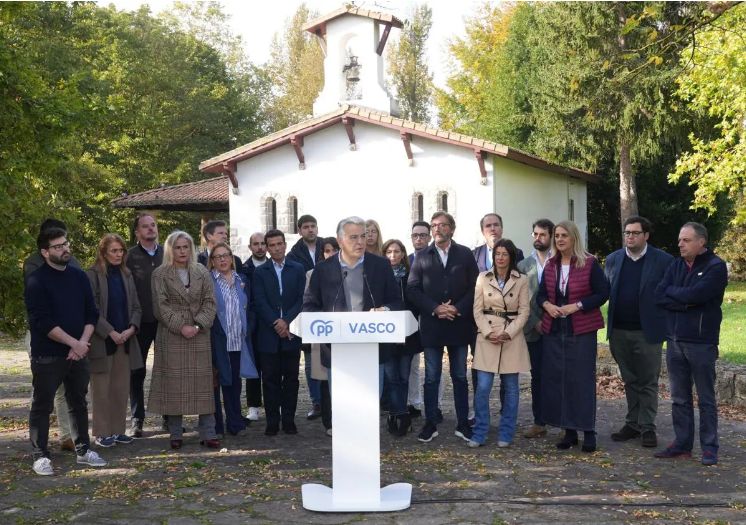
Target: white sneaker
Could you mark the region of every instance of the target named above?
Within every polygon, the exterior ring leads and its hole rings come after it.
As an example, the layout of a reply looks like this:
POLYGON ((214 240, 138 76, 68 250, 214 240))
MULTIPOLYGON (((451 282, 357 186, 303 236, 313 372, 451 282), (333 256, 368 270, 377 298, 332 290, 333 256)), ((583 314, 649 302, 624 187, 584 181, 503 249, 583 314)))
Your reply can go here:
POLYGON ((247 418, 248 419, 252 421, 258 421, 260 416, 259 408, 257 407, 249 407, 247 418))
POLYGON ((467 442, 467 446, 471 448, 477 448, 483 445, 471 439, 470 438, 467 442))
POLYGON ((54 473, 51 461, 48 457, 41 457, 34 461, 33 465, 33 469, 36 474, 46 476, 53 475, 54 473))
POLYGON ((102 458, 93 450, 89 449, 84 455, 77 455, 77 463, 97 467, 102 467, 107 465, 107 462, 102 458))
POLYGON ((509 447, 511 443, 510 442, 502 441, 498 441, 497 446, 500 448, 505 448, 509 447))

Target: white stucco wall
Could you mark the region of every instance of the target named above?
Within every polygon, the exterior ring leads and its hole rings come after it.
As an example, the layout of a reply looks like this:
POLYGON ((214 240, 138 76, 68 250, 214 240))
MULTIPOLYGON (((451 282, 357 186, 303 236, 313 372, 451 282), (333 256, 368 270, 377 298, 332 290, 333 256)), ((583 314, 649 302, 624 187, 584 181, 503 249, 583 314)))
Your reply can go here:
MULTIPOLYGON (((425 221, 437 210, 437 196, 440 191, 448 191, 448 207, 458 223, 454 239, 461 244, 474 246, 483 242, 478 222, 485 213, 496 210, 504 217, 506 235, 525 251, 531 248, 530 225, 537 217, 548 216, 555 221, 566 218, 568 203, 568 183, 566 177, 502 159, 486 162, 489 184, 481 185, 477 161, 470 149, 415 137, 411 144, 415 163, 410 168, 398 130, 357 122, 354 129, 358 150, 350 151, 344 126, 339 124, 305 137, 304 152, 307 169, 299 171, 297 158, 292 147, 287 145, 239 163, 237 169, 239 193, 230 195, 231 243, 243 259, 248 256, 248 239, 252 232, 265 230, 263 200, 270 195, 277 200, 278 222, 282 230, 288 228, 286 219, 287 201, 292 195, 298 199, 298 215, 311 214, 318 219, 320 236, 333 236, 339 219, 352 215, 376 219, 381 227, 383 239, 398 238, 411 250, 412 194, 423 193, 425 221), (496 168, 495 180, 492 171, 493 161, 496 168)), ((585 232, 585 184, 577 182, 575 211, 581 230, 585 232)), ((298 236, 287 234, 288 245, 294 243, 298 236)))
POLYGON ((585 181, 549 172, 496 156, 493 160, 495 176, 495 210, 503 216, 504 226, 503 236, 514 241, 527 255, 531 249, 531 225, 537 218, 548 218, 554 222, 570 219, 569 200, 574 200, 574 219, 587 246, 587 187, 585 181))

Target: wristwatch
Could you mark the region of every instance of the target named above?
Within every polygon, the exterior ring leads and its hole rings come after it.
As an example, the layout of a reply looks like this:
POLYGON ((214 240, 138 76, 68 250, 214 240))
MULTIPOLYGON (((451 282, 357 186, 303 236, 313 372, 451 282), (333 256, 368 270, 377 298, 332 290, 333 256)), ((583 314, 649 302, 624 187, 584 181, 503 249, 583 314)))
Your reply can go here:
POLYGON ((577 301, 575 305, 579 310, 583 310, 583 305, 581 301, 577 301))
POLYGON ((198 323, 195 323, 194 326, 199 332, 202 328, 198 323))

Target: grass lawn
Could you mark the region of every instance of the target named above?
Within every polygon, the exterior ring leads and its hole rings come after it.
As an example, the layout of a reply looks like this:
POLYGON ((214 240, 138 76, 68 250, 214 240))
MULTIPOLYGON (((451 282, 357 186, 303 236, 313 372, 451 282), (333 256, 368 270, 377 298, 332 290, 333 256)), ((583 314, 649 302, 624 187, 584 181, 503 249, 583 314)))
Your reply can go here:
MULTIPOLYGON (((722 308, 723 312, 723 320, 720 335, 720 358, 732 363, 746 364, 746 282, 730 282, 726 290, 722 308)), ((598 339, 601 343, 606 341, 606 329, 599 331, 598 339)), ((607 316, 607 305, 603 305, 602 309, 605 320, 607 316)))

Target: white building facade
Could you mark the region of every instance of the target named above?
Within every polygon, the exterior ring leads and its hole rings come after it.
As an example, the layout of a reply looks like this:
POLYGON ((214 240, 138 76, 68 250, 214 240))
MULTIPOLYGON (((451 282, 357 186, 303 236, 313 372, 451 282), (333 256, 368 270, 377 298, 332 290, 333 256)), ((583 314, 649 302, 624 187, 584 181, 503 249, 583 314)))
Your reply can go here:
POLYGON ((417 220, 429 221, 432 214, 443 209, 456 219, 455 241, 472 247, 484 243, 478 223, 486 213, 497 212, 504 218, 504 235, 527 253, 531 253, 531 224, 541 216, 556 221, 572 218, 584 234, 587 230, 587 183, 596 179, 591 174, 558 166, 508 147, 392 117, 396 109, 384 87, 382 51, 388 31, 402 24, 392 16, 351 8, 344 8, 308 24, 306 28, 318 36, 325 51, 325 86, 314 106, 315 117, 203 162, 200 166, 201 171, 225 174, 229 188, 231 242, 237 254, 246 259, 250 233, 278 228, 285 232, 289 246, 298 238, 295 223, 300 215, 309 214, 317 218, 320 236, 334 236, 338 220, 353 214, 380 223, 382 239, 398 238, 410 249, 411 224, 417 220))

